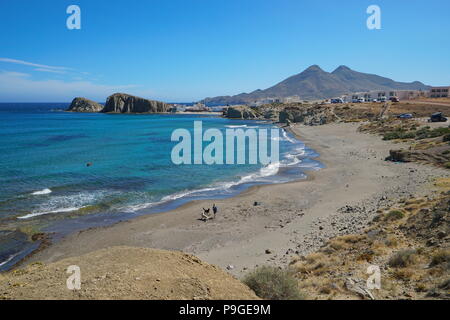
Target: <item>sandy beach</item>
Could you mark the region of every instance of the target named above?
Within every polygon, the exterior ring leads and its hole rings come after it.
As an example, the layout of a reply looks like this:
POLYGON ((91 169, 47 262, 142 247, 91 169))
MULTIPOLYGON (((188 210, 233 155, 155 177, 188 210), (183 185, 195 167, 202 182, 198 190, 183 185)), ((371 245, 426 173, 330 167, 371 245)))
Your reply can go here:
POLYGON ((335 236, 360 231, 379 209, 392 205, 404 197, 419 194, 423 196, 431 192, 431 182, 434 177, 449 176, 448 170, 415 163, 395 163, 383 161, 394 146, 392 142, 382 141, 379 136, 357 132, 358 124, 340 123, 313 127, 294 125, 290 129, 301 140, 320 154, 319 160, 327 167, 319 171, 307 173, 309 179, 285 184, 260 186, 254 187, 234 198, 214 201, 219 208, 217 219, 205 222, 199 220, 203 207, 212 207, 213 201, 194 201, 172 211, 140 217, 108 227, 92 229, 73 234, 31 257, 27 262, 39 261, 47 263, 78 256, 98 250, 116 246, 127 246, 174 250, 194 254, 204 261, 222 268, 239 277, 256 266, 266 264, 286 265, 293 256, 306 254, 318 248, 328 239, 335 236))

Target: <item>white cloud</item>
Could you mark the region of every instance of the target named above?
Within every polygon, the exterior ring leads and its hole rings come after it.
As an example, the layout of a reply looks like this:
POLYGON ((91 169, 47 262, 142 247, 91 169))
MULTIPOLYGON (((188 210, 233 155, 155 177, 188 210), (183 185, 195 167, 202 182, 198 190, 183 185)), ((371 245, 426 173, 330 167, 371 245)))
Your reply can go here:
POLYGON ((61 74, 65 74, 66 72, 66 71, 50 69, 40 68, 35 68, 34 71, 45 72, 61 74))
POLYGON ((81 96, 98 101, 105 101, 108 96, 116 92, 124 92, 144 97, 148 97, 154 94, 154 93, 137 85, 108 85, 95 83, 96 79, 88 72, 81 72, 71 68, 65 67, 44 65, 20 60, 0 57, 0 62, 26 66, 31 67, 30 72, 43 72, 51 74, 66 74, 66 80, 55 79, 35 80, 31 74, 13 71, 4 71, 0 70, 0 102, 63 102, 70 101, 75 97, 81 96), (85 76, 89 76, 91 80, 84 80, 85 76))
POLYGON ((0 71, 0 75, 2 74, 6 74, 11 77, 16 77, 18 78, 23 77, 21 78, 27 77, 31 77, 31 75, 26 73, 18 72, 10 71, 12 72, 0 71))
POLYGON ((135 85, 110 85, 98 84, 88 81, 77 80, 73 81, 51 80, 33 80, 30 74, 16 72, 0 71, 0 101, 7 102, 69 102, 75 97, 81 96, 100 102, 105 101, 108 96, 116 92, 125 92, 138 95, 145 97, 151 95, 151 91, 142 89, 142 87, 135 85))
POLYGON ((10 63, 24 65, 33 67, 38 68, 40 68, 48 70, 57 70, 62 71, 67 70, 71 70, 70 68, 64 67, 55 66, 51 66, 29 62, 21 60, 6 58, 1 58, 0 56, 0 62, 10 63))

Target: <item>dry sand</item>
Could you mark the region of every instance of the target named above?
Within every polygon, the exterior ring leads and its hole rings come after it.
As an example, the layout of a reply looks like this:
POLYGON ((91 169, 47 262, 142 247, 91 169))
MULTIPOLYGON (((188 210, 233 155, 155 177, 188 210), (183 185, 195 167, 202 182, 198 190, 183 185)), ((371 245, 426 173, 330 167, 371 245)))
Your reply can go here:
POLYGON ((144 216, 109 227, 93 229, 71 235, 32 257, 29 261, 55 262, 61 259, 83 255, 101 249, 117 246, 127 246, 177 250, 196 255, 204 261, 218 266, 239 277, 258 265, 269 264, 285 265, 295 255, 308 253, 320 247, 325 240, 337 235, 358 232, 375 214, 377 209, 393 204, 401 198, 416 194, 423 195, 431 192, 430 183, 435 176, 449 176, 446 170, 418 164, 398 164, 384 161, 390 149, 399 147, 376 136, 357 132, 358 124, 331 124, 317 127, 293 126, 292 131, 310 147, 320 153, 320 160, 327 168, 309 174, 308 180, 284 184, 255 187, 236 197, 215 202, 220 209, 216 219, 206 222, 199 221, 202 207, 211 207, 214 201, 195 201, 169 212, 144 216), (259 206, 253 206, 255 201, 259 202, 259 206))

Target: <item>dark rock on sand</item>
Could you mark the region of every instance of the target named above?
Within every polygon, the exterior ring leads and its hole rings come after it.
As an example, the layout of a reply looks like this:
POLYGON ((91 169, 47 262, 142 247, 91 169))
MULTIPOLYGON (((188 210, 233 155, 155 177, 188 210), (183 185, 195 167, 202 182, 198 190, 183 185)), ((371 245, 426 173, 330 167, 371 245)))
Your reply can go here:
POLYGON ((10 269, 14 265, 24 257, 29 254, 33 251, 38 248, 39 244, 40 238, 31 239, 32 241, 36 241, 36 243, 31 242, 28 235, 18 230, 0 230, 0 272, 10 269))
POLYGON ((110 113, 164 113, 168 112, 171 107, 170 105, 163 102, 153 100, 149 100, 142 98, 125 94, 120 93, 116 93, 108 97, 105 107, 101 112, 110 113))
POLYGON ((80 97, 76 97, 72 102, 67 111, 72 112, 92 113, 101 112, 104 107, 104 106, 98 103, 88 99, 80 97))

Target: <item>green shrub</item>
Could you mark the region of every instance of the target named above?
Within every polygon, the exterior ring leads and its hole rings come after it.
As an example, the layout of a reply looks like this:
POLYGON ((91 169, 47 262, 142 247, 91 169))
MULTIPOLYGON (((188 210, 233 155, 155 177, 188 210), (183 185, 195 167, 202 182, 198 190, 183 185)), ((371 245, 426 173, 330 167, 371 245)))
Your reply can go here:
POLYGON ((435 227, 443 223, 444 221, 445 216, 445 212, 441 211, 435 211, 432 216, 431 227, 435 227))
POLYGON ((450 162, 446 162, 444 165, 445 168, 450 169, 450 162))
POLYGON ((304 299, 304 295, 299 291, 297 279, 295 279, 289 271, 279 269, 274 267, 267 266, 263 266, 256 269, 250 273, 244 278, 243 282, 250 288, 261 298, 269 300, 300 300, 304 299))
POLYGON ((414 139, 416 136, 416 131, 406 131, 403 129, 397 129, 397 130, 385 133, 383 139, 384 140, 404 139, 414 139))
POLYGON ((444 142, 450 142, 450 134, 446 134, 445 136, 444 134, 443 141, 444 142))
POLYGON ((405 139, 414 139, 416 136, 416 132, 414 131, 410 131, 412 132, 408 132, 404 134, 402 138, 405 139))
POLYGON ((439 288, 446 290, 450 290, 450 279, 447 279, 439 285, 439 288))
POLYGON ((430 127, 428 126, 424 127, 423 127, 418 130, 417 129, 417 134, 425 134, 423 133, 427 134, 430 130, 430 127))
POLYGON ((391 140, 400 139, 400 133, 397 131, 393 132, 389 132, 385 134, 384 135, 383 140, 391 140))
POLYGON ((402 219, 404 217, 404 213, 402 211, 396 210, 392 210, 386 215, 385 219, 391 221, 402 219))
POLYGON ((450 251, 448 250, 440 250, 433 255, 432 258, 430 265, 431 267, 439 265, 445 263, 450 263, 450 251))
POLYGON ((397 252, 390 258, 388 264, 390 267, 399 268, 403 268, 413 264, 416 262, 417 255, 417 251, 413 249, 406 249, 397 252))
POLYGON ((444 141, 450 141, 450 128, 436 128, 432 130, 431 131, 429 127, 425 127, 416 131, 416 139, 419 140, 429 138, 433 138, 437 137, 444 136, 444 141))
POLYGON ((433 138, 436 137, 444 136, 445 135, 450 134, 450 128, 436 128, 431 131, 430 132, 429 137, 433 138))

